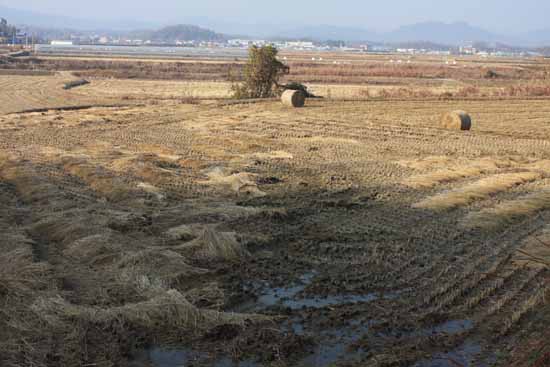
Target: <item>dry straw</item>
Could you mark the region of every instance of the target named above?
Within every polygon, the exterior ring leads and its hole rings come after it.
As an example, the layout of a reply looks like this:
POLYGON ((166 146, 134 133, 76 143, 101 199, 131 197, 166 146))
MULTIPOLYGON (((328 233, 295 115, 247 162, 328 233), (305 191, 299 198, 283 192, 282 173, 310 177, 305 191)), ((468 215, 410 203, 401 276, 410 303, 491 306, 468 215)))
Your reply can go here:
POLYGON ((463 227, 474 228, 497 228, 501 225, 506 224, 518 219, 530 216, 541 210, 546 209, 550 207, 550 189, 544 189, 540 191, 531 193, 513 200, 504 201, 494 207, 475 212, 469 214, 462 223, 463 227))
POLYGON ((222 260, 229 261, 238 259, 244 256, 248 256, 248 252, 244 247, 237 239, 236 233, 232 232, 221 232, 207 226, 198 237, 192 241, 174 248, 182 251, 191 258, 201 259, 214 261, 217 260, 222 260))
POLYGON ((511 173, 495 175, 488 177, 456 190, 436 195, 428 198, 414 205, 414 207, 419 208, 437 210, 446 210, 469 204, 474 201, 483 200, 491 196, 507 190, 515 186, 536 180, 542 178, 542 174, 537 172, 520 172, 516 173, 511 173))
POLYGON ((463 111, 457 111, 453 111, 446 114, 442 117, 441 123, 442 127, 447 129, 462 130, 470 130, 472 126, 472 122, 471 118, 469 114, 463 111))
POLYGON ((61 297, 45 298, 40 298, 31 306, 34 311, 41 316, 44 321, 53 326, 59 325, 71 320, 77 320, 85 324, 101 324, 107 327, 114 324, 123 323, 131 328, 145 328, 149 330, 161 330, 167 328, 182 328, 195 331, 207 330, 222 324, 233 324, 242 325, 248 319, 264 320, 268 319, 249 315, 231 314, 208 310, 201 310, 192 305, 181 293, 175 290, 169 290, 145 301, 108 308, 104 308, 71 304, 61 297))
POLYGON ((416 174, 406 179, 403 183, 412 188, 430 188, 442 184, 470 177, 488 173, 496 172, 503 168, 509 168, 519 165, 514 160, 505 158, 501 159, 485 158, 471 161, 465 164, 450 161, 448 158, 434 157, 433 158, 419 161, 401 162, 402 165, 418 170, 425 170, 433 166, 438 169, 432 172, 416 174))

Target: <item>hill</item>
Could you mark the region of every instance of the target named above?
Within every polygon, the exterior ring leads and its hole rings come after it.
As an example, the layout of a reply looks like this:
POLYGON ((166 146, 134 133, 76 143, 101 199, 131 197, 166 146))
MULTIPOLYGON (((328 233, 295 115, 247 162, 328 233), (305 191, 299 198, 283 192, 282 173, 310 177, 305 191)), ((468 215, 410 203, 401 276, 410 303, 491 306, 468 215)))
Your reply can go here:
POLYGON ((147 32, 149 36, 144 38, 149 39, 154 41, 171 42, 179 40, 216 41, 222 41, 228 38, 227 36, 220 33, 217 33, 211 30, 193 25, 180 24, 180 25, 169 26, 152 32, 147 32))

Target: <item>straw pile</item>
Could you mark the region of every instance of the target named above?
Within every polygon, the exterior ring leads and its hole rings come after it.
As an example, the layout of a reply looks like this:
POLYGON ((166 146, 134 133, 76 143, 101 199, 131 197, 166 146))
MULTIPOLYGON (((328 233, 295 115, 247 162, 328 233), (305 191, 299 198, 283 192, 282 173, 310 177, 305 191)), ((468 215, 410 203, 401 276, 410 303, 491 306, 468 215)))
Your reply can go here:
POLYGON ((461 130, 466 131, 471 129, 472 123, 471 117, 466 112, 462 111, 453 111, 448 113, 443 116, 441 121, 442 127, 448 129, 461 130))
POLYGON ((222 232, 209 227, 205 227, 197 238, 192 241, 174 248, 184 252, 189 258, 216 261, 224 260, 225 261, 232 261, 243 257, 248 256, 248 252, 242 244, 237 239, 236 233, 232 232, 222 232))
POLYGON ((429 197, 422 201, 413 205, 413 207, 426 209, 439 210, 447 210, 466 205, 472 202, 489 198, 491 196, 510 189, 515 186, 534 181, 543 177, 541 173, 535 172, 519 172, 515 173, 509 173, 494 175, 477 181, 453 191, 444 192, 444 193, 429 197))

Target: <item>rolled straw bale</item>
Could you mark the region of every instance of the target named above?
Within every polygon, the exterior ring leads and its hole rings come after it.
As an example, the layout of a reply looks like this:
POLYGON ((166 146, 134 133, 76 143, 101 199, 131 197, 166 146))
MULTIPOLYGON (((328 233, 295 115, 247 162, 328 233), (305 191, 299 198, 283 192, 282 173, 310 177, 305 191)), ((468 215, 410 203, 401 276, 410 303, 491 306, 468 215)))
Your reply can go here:
POLYGON ((447 129, 462 130, 466 131, 471 129, 472 122, 471 118, 469 114, 463 111, 453 111, 445 114, 442 118, 441 123, 442 127, 447 129))
POLYGON ((305 103, 305 99, 306 99, 305 95, 302 91, 296 90, 287 90, 282 94, 281 99, 282 103, 287 106, 296 108, 299 107, 303 107, 305 103))
POLYGON ((90 82, 84 79, 78 79, 80 80, 75 80, 65 83, 64 87, 62 87, 66 90, 85 85, 90 83, 90 82))

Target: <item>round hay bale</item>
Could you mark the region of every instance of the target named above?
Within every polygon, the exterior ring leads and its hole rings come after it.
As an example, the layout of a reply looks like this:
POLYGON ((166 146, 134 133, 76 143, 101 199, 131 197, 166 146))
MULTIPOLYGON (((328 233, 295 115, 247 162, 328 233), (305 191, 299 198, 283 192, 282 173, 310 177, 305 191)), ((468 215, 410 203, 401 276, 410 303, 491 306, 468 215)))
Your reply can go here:
POLYGON ((462 130, 466 131, 471 129, 472 123, 471 118, 469 114, 463 111, 453 111, 445 114, 442 119, 441 123, 443 127, 447 129, 462 130))
POLYGON ((297 108, 302 107, 304 106, 306 97, 305 95, 302 91, 296 90, 287 90, 282 93, 281 99, 283 104, 288 106, 297 108))

